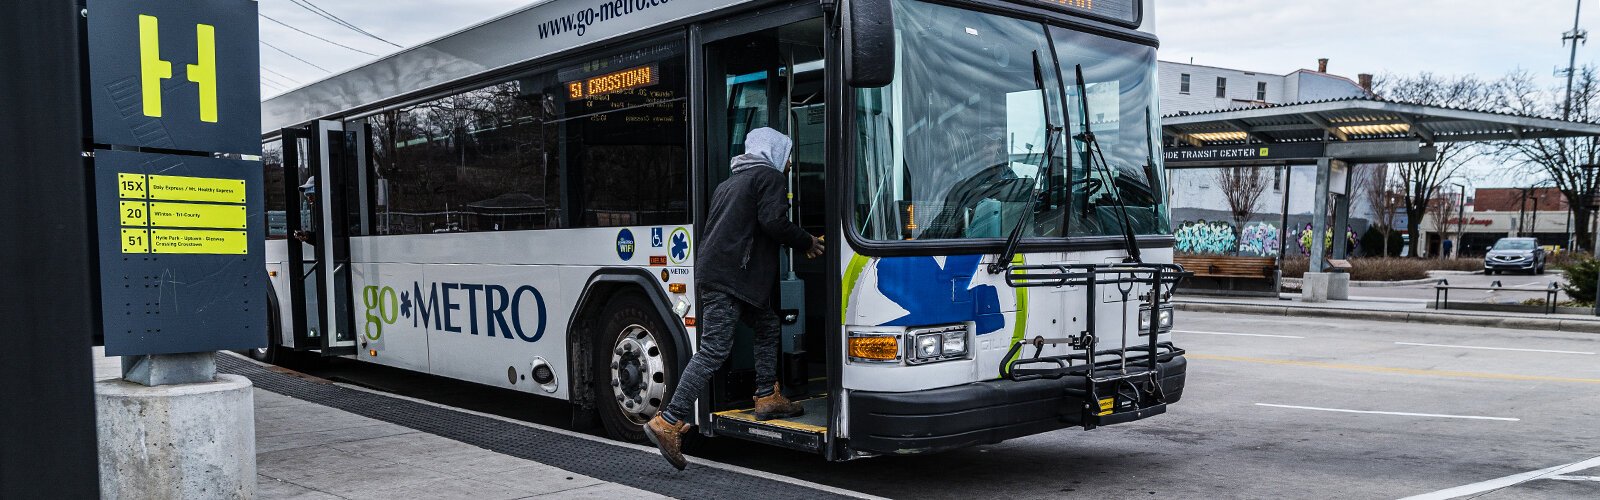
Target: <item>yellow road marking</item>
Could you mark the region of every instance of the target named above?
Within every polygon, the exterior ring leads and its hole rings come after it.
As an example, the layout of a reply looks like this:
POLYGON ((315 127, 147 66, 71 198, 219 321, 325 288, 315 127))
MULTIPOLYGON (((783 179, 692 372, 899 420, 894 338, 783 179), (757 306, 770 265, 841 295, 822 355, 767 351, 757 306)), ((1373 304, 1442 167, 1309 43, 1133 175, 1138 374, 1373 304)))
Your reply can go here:
POLYGON ((1531 381, 1600 384, 1600 379, 1490 373, 1390 367, 1276 359, 1200 354, 1189 353, 1185 356, 1191 359, 1225 361, 1327 369, 1373 373, 1386 373, 1435 377, 1464 378, 1511 381, 1531 381))

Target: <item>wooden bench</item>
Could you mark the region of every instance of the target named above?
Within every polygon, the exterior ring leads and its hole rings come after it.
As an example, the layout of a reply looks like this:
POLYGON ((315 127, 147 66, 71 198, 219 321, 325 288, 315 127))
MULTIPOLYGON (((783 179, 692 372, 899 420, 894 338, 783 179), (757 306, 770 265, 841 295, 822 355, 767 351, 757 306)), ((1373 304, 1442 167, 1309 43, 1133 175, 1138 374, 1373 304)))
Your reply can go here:
POLYGON ((1175 255, 1174 262, 1197 277, 1214 278, 1239 278, 1274 279, 1277 270, 1276 259, 1271 257, 1255 257, 1200 255, 1175 255))

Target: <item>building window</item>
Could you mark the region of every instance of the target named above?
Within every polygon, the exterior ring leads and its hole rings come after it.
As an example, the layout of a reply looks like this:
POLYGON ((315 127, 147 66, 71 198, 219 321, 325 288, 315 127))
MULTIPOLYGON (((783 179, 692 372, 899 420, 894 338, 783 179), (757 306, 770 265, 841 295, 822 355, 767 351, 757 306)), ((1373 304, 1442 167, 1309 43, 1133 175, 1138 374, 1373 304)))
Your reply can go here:
POLYGON ((1191 94, 1191 75, 1186 73, 1180 75, 1180 94, 1191 94))
POLYGON ((1227 79, 1222 77, 1218 77, 1216 87, 1216 98, 1227 98, 1227 79))
POLYGON ((1258 82, 1256 92, 1257 95, 1256 100, 1265 102, 1267 99, 1267 91, 1268 87, 1266 82, 1258 82))

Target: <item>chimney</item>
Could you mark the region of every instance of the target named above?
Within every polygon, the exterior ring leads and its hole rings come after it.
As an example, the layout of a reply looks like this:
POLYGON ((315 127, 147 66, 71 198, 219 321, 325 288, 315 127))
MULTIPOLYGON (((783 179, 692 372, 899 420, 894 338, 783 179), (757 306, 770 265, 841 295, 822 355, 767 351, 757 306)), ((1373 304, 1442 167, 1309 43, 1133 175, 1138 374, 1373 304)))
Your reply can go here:
POLYGON ((1359 84, 1369 95, 1373 94, 1373 81, 1374 75, 1365 73, 1363 73, 1358 75, 1359 84))
POLYGON ((1319 58, 1318 61, 1318 72, 1322 73, 1326 73, 1328 69, 1329 58, 1319 58))

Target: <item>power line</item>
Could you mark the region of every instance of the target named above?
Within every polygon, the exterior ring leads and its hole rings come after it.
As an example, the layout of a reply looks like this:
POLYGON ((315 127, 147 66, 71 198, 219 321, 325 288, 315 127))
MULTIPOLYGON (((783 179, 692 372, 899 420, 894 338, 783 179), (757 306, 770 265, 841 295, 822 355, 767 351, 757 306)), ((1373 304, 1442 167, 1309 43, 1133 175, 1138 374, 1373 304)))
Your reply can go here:
POLYGON ((270 21, 300 33, 325 42, 334 45, 353 51, 375 57, 379 55, 372 53, 321 37, 263 14, 258 14, 259 16, 270 21))
POLYGON ((301 62, 325 72, 332 73, 332 71, 299 57, 285 50, 271 44, 261 39, 260 43, 265 46, 301 62))
POLYGON ((342 26, 361 34, 383 42, 398 48, 404 48, 400 45, 394 43, 365 30, 315 5, 309 0, 288 0, 292 3, 338 25, 342 26))
POLYGON ((270 84, 281 87, 288 88, 288 86, 278 81, 271 78, 266 75, 258 75, 261 82, 270 84))
POLYGON ((271 69, 263 65, 260 69, 265 72, 270 73, 279 77, 291 83, 296 84, 302 83, 295 79, 277 71, 271 69))

